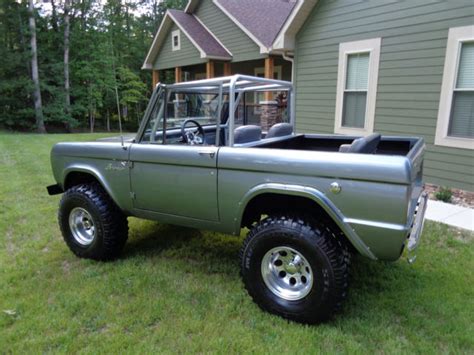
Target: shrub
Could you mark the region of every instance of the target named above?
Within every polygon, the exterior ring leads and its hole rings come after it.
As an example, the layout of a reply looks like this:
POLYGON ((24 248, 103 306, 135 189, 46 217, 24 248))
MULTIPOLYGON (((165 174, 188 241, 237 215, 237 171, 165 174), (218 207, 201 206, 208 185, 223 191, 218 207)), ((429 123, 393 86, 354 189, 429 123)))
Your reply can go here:
POLYGON ((450 203, 452 198, 453 194, 452 190, 448 187, 439 187, 435 194, 436 199, 445 202, 450 203))

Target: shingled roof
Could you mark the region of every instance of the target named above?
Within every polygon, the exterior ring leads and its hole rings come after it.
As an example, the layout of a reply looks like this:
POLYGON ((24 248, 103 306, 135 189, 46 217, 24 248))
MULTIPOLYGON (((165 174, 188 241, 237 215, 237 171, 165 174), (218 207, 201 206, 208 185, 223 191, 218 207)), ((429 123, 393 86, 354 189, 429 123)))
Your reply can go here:
MULTIPOLYGON (((293 50, 294 44, 293 38, 318 0, 211 0, 222 12, 217 11, 216 16, 227 16, 248 36, 258 45, 261 53, 272 53, 289 51, 293 50)), ((194 13, 202 0, 189 0, 184 11, 176 10, 168 10, 154 39, 143 65, 143 69, 151 69, 163 43, 173 23, 177 25, 185 35, 200 52, 200 58, 220 60, 232 60, 233 55, 194 13)))
POLYGON ((182 11, 170 9, 168 12, 171 17, 196 47, 204 52, 207 57, 211 57, 225 59, 230 59, 233 57, 228 50, 221 44, 218 41, 212 34, 194 15, 186 13, 182 11))
POLYGON ((214 2, 230 17, 238 24, 245 29, 259 41, 261 45, 267 48, 271 47, 277 36, 298 2, 294 0, 217 0, 214 2))

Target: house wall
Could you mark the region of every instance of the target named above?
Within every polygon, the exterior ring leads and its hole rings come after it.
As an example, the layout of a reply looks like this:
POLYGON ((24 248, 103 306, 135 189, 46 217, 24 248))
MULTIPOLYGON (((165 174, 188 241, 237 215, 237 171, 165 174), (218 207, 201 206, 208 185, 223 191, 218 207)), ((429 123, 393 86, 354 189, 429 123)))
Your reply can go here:
POLYGON ((202 0, 195 12, 195 14, 205 25, 223 44, 233 55, 233 62, 245 61, 264 57, 264 55, 259 54, 260 50, 253 40, 249 37, 233 22, 210 0, 202 0))
POLYGON ((159 52, 153 67, 156 69, 160 70, 206 62, 206 59, 200 59, 200 53, 181 30, 180 38, 181 44, 180 50, 172 51, 172 31, 179 29, 174 23, 168 33, 162 47, 159 52))
POLYGON ((429 0, 388 1, 320 0, 298 34, 296 42, 296 57, 297 127, 298 131, 329 133, 334 133, 339 43, 382 37, 382 42, 375 114, 375 131, 388 135, 400 135, 423 136, 427 144, 424 169, 426 182, 474 191, 474 150, 435 146, 434 141, 449 27, 471 26, 474 22, 473 2, 463 0, 438 2, 429 0))

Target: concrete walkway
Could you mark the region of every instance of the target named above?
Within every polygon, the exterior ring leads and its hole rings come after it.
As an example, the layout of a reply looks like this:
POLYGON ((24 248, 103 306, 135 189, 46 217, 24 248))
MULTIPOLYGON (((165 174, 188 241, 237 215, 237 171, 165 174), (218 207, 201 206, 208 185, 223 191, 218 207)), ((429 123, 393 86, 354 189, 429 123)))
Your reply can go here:
POLYGON ((447 224, 456 227, 472 231, 474 232, 474 209, 459 206, 438 201, 429 200, 425 216, 426 219, 447 224))

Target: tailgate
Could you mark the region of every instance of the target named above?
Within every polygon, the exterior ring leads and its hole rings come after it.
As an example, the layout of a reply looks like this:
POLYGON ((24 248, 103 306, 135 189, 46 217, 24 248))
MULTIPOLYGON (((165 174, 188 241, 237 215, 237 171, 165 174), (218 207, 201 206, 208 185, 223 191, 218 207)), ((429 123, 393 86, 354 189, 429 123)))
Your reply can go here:
POLYGON ((423 138, 418 138, 416 142, 412 146, 407 156, 410 162, 411 168, 411 178, 410 195, 410 199, 408 211, 408 220, 409 224, 412 224, 419 199, 423 192, 424 187, 422 179, 423 177, 423 162, 425 150, 425 144, 423 138))

